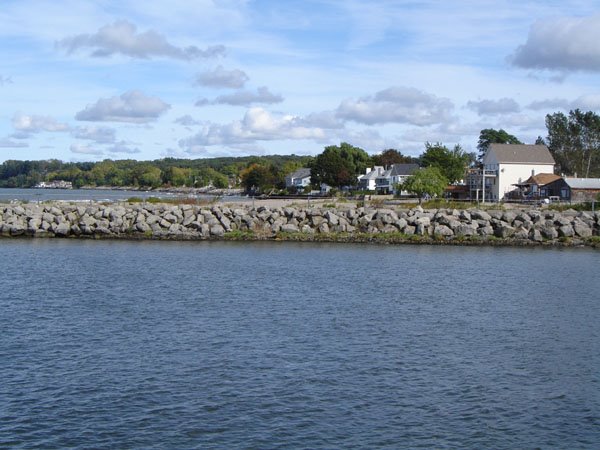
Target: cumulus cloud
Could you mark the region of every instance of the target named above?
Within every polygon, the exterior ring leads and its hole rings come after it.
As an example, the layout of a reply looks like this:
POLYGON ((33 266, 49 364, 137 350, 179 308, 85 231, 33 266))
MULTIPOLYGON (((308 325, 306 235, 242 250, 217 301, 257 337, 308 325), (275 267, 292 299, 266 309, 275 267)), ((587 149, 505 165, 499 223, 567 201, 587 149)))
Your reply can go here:
POLYGON ((18 142, 14 141, 9 138, 0 138, 0 148, 24 148, 29 147, 29 144, 24 142, 18 142))
POLYGON ((196 125, 200 125, 201 123, 189 115, 185 115, 178 118, 174 121, 176 123, 187 127, 196 125))
POLYGON ((106 121, 117 122, 146 123, 156 119, 163 113, 170 108, 170 105, 155 97, 147 96, 138 90, 133 90, 125 93, 118 97, 113 97, 105 99, 99 99, 95 104, 87 105, 85 109, 77 113, 75 119, 83 121, 106 121))
POLYGON ((78 127, 74 130, 73 135, 75 138, 95 141, 95 142, 100 143, 111 143, 115 141, 116 131, 115 129, 107 127, 99 127, 92 126, 88 127, 78 127))
POLYGON ((133 58, 146 59, 154 57, 164 57, 183 60, 190 60, 200 58, 206 58, 222 56, 225 52, 225 47, 221 45, 211 46, 203 50, 195 46, 190 46, 183 48, 175 46, 167 41, 165 37, 153 30, 137 33, 137 27, 124 19, 102 27, 95 34, 81 34, 69 37, 57 42, 57 46, 66 49, 67 53, 71 54, 81 49, 92 49, 91 56, 96 57, 108 57, 114 54, 122 54, 133 58))
POLYGON ((93 155, 98 156, 104 154, 101 150, 93 148, 91 146, 78 143, 73 143, 75 144, 71 144, 70 149, 72 153, 88 155, 93 155))
POLYGON ((502 98, 497 100, 492 100, 470 101, 467 103, 467 107, 475 111, 480 115, 494 115, 520 112, 520 108, 518 104, 515 100, 508 98, 502 98))
POLYGON ((537 110, 553 110, 557 109, 568 110, 574 109, 591 110, 595 111, 600 110, 600 94, 587 94, 579 97, 574 100, 569 100, 562 98, 557 98, 534 101, 527 106, 528 109, 537 110))
POLYGON ((274 115, 258 106, 248 110, 242 120, 223 125, 215 124, 206 124, 199 133, 187 139, 183 139, 179 143, 182 148, 189 148, 216 145, 228 145, 245 144, 260 140, 267 141, 285 139, 312 139, 321 140, 327 138, 327 131, 322 128, 303 126, 302 119, 289 115, 274 115))
POLYGON ((203 86, 222 88, 233 88, 237 89, 242 88, 249 79, 248 75, 243 71, 238 69, 228 70, 225 69, 220 65, 211 71, 207 71, 200 73, 197 77, 195 84, 203 86))
POLYGON ((600 14, 582 18, 571 17, 545 21, 538 21, 532 25, 526 43, 518 47, 510 59, 515 66, 532 69, 600 71, 600 14))
POLYGON ((120 141, 118 142, 117 142, 113 145, 107 148, 106 151, 113 153, 134 154, 142 152, 136 147, 134 148, 130 147, 130 144, 124 141, 120 141))
POLYGON ((425 126, 449 120, 453 106, 452 102, 448 99, 440 98, 413 88, 403 87, 390 87, 371 96, 367 96, 357 99, 348 99, 343 101, 337 109, 336 114, 340 118, 370 125, 390 123, 410 124, 420 126, 425 126))
POLYGON ((12 120, 12 124, 15 129, 22 133, 37 133, 42 131, 55 132, 63 132, 69 130, 69 124, 61 123, 52 117, 39 115, 29 115, 17 113, 12 120))
POLYGON ((263 86, 258 88, 256 92, 253 92, 245 90, 240 90, 231 94, 219 96, 212 101, 204 98, 199 100, 194 104, 197 106, 204 106, 210 104, 223 104, 235 106, 248 106, 256 104, 269 104, 280 103, 284 100, 282 96, 278 94, 274 94, 269 91, 268 88, 263 86))

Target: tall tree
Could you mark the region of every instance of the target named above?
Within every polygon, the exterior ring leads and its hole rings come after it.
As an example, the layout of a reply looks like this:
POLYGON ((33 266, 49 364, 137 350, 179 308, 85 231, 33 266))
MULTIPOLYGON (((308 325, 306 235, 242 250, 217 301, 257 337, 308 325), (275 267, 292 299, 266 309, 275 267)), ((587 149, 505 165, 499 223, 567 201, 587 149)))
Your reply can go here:
POLYGON ((424 195, 428 195, 432 197, 441 196, 449 181, 445 178, 437 167, 425 167, 417 170, 402 183, 400 185, 400 189, 417 195, 419 199, 419 203, 421 203, 424 195))
POLYGON ((381 166, 388 168, 390 166, 394 164, 400 164, 411 163, 415 160, 411 157, 402 155, 402 153, 397 150, 393 149, 387 149, 376 155, 372 157, 374 165, 381 166))
POLYGON ((477 147, 479 151, 479 155, 478 158, 481 162, 490 144, 494 143, 507 144, 522 144, 522 142, 516 137, 508 133, 502 129, 497 130, 489 128, 481 130, 479 138, 477 147))
POLYGON ((434 167, 438 168, 442 175, 451 183, 453 183, 464 178, 466 170, 472 159, 472 155, 464 151, 461 146, 457 144, 452 150, 440 143, 432 144, 428 142, 425 144, 426 150, 421 156, 421 165, 424 167, 434 167))
POLYGON ((367 153, 363 150, 342 142, 340 146, 331 146, 325 147, 324 151, 313 160, 311 167, 311 180, 312 184, 317 185, 324 183, 334 187, 349 186, 354 186, 357 182, 357 175, 364 172, 369 165, 371 161, 367 153))
POLYGON ((600 176, 600 116, 591 111, 585 113, 578 109, 569 111, 569 117, 560 112, 546 115, 546 124, 548 131, 547 143, 550 150, 558 165, 561 172, 571 175, 576 173, 581 177, 600 176))

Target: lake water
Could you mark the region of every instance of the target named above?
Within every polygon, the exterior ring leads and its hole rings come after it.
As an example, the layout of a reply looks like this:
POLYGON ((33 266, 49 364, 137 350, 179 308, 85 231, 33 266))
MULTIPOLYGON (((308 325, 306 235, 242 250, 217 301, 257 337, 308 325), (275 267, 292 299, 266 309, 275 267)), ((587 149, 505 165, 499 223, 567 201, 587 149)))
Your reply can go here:
MULTIPOLYGON (((13 201, 44 202, 45 201, 105 201, 110 202, 121 201, 125 201, 130 198, 135 197, 145 199, 152 197, 159 198, 175 198, 186 197, 188 195, 170 192, 151 191, 116 190, 108 189, 38 189, 0 188, 0 203, 7 203, 13 201)), ((222 197, 228 200, 242 201, 248 198, 236 196, 222 197)), ((196 195, 192 198, 203 199, 215 199, 215 196, 205 195, 196 195)))
POLYGON ((420 448, 597 448, 600 441, 600 288, 598 251, 587 249, 542 249, 304 244, 282 243, 139 242, 3 239, 0 248, 0 448, 420 448))

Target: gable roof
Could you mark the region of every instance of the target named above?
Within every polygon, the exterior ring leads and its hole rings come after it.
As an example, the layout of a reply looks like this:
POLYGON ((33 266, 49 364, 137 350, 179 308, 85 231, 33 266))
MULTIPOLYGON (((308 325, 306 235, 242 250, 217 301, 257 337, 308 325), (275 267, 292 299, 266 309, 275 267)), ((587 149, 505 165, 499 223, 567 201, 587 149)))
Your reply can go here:
POLYGON ((382 166, 375 166, 370 172, 360 177, 359 176, 359 180, 363 180, 365 181, 369 180, 373 180, 380 176, 380 175, 384 173, 384 170, 382 166))
POLYGON ((290 180, 291 179, 299 179, 306 178, 311 176, 311 169, 309 168, 301 168, 289 175, 290 180))
POLYGON ((570 188, 575 189, 600 189, 600 178, 564 178, 565 181, 570 188))
POLYGON ((523 183, 521 184, 535 184, 539 186, 544 186, 557 180, 561 178, 561 176, 549 173, 540 173, 532 176, 523 183))
POLYGON ((548 148, 544 145, 510 144, 499 144, 491 143, 488 149, 488 153, 493 152, 499 164, 500 163, 517 163, 540 164, 556 164, 548 148))
POLYGON ((410 175, 414 173, 419 167, 418 164, 412 163, 410 164, 393 164, 392 166, 390 175, 393 176, 410 175))

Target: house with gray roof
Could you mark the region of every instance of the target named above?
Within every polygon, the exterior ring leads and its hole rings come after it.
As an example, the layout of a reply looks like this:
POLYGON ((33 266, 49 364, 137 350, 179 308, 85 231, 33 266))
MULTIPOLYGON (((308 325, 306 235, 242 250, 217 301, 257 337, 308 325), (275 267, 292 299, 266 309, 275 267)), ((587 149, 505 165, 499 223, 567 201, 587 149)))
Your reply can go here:
POLYGON ((597 199, 597 197, 600 193, 600 178, 584 178, 564 177, 551 183, 549 187, 555 195, 559 197, 561 201, 565 201, 575 203, 589 202, 597 199))
POLYGON ((293 187, 303 189, 311 183, 311 168, 300 168, 294 172, 289 175, 285 177, 286 187, 287 188, 293 187))
POLYGON ((549 150, 545 145, 507 144, 490 144, 483 158, 483 171, 478 181, 472 184, 483 191, 480 198, 493 201, 500 201, 506 199, 509 193, 515 189, 515 185, 521 184, 531 177, 541 173, 553 174, 555 162, 549 150), (481 179, 485 177, 485 184, 481 179))
POLYGON ((358 183, 359 189, 363 190, 374 191, 376 186, 376 181, 377 177, 381 176, 385 171, 383 166, 375 166, 372 168, 367 168, 364 175, 358 177, 358 183))
MULTIPOLYGON (((413 174, 419 167, 418 164, 394 164, 380 176, 376 178, 376 184, 375 189, 378 194, 387 194, 391 193, 396 194, 396 186, 404 182, 406 178, 413 174)), ((401 194, 405 195, 407 194, 403 193, 401 194)))

